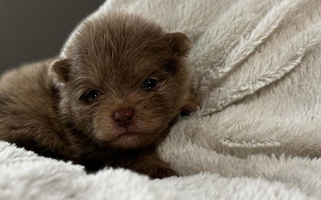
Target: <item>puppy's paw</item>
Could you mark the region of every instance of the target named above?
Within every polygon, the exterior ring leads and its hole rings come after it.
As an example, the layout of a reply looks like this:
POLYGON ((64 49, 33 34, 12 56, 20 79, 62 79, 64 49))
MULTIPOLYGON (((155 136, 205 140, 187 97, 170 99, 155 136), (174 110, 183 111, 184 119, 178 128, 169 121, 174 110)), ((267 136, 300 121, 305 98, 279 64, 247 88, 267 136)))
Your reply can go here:
POLYGON ((192 112, 196 111, 198 106, 199 106, 200 103, 198 99, 195 94, 194 94, 191 92, 188 99, 186 104, 184 106, 181 111, 181 115, 183 116, 187 116, 188 115, 192 112))

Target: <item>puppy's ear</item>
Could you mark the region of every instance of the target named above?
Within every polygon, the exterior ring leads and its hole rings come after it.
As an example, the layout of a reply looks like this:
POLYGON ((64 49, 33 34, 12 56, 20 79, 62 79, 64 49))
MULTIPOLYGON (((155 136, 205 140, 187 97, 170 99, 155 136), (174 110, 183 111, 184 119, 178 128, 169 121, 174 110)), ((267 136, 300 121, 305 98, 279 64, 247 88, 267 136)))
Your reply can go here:
POLYGON ((60 83, 64 83, 68 82, 69 78, 70 68, 70 64, 68 59, 61 59, 54 61, 51 65, 51 66, 49 70, 49 75, 53 77, 56 81, 60 83))
POLYGON ((178 32, 176 33, 168 33, 167 36, 169 43, 174 53, 178 56, 186 56, 191 46, 190 41, 186 35, 182 33, 178 32))

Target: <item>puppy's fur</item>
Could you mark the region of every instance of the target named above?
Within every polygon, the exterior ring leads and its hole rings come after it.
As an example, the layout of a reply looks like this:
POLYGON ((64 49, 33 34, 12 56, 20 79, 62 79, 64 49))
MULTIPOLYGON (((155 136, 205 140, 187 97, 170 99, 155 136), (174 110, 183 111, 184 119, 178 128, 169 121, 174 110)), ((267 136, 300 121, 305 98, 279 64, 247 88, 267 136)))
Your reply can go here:
POLYGON ((107 166, 127 168, 148 175, 153 178, 161 178, 177 174, 169 166, 159 158, 156 152, 156 148, 166 134, 180 112, 190 112, 196 109, 197 100, 191 91, 190 78, 184 59, 189 49, 189 41, 183 33, 167 33, 159 26, 137 15, 114 12, 84 21, 72 36, 64 49, 63 57, 43 61, 25 66, 20 69, 9 72, 0 79, 0 139, 16 144, 27 149, 32 150, 41 155, 71 161, 85 166, 88 171, 95 171, 107 166))

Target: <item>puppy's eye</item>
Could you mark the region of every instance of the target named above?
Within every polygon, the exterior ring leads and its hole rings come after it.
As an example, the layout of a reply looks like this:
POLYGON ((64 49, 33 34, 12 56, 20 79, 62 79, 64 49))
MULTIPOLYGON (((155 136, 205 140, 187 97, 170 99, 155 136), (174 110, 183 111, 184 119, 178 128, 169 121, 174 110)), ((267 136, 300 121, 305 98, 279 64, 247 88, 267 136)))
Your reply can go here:
POLYGON ((93 90, 88 93, 84 95, 84 98, 90 102, 92 102, 98 99, 99 96, 101 95, 99 91, 93 90))
POLYGON ((149 89, 154 89, 157 85, 158 81, 155 79, 146 79, 143 84, 143 87, 149 89))

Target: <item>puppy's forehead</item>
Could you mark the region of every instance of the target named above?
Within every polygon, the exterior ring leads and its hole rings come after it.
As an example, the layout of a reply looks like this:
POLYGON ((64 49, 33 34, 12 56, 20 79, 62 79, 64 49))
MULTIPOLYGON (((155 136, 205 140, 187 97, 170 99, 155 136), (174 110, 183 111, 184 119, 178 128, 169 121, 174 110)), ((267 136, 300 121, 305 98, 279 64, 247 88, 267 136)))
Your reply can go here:
POLYGON ((76 33, 71 43, 67 47, 67 52, 72 57, 78 57, 81 55, 89 57, 93 59, 98 59, 102 60, 105 59, 117 61, 124 61, 126 57, 134 58, 142 55, 151 54, 168 50, 167 47, 167 42, 165 39, 165 34, 161 27, 140 17, 141 16, 115 13, 115 15, 100 16, 84 22, 83 24, 76 33))
POLYGON ((95 81, 100 80, 111 82, 121 82, 121 79, 140 79, 147 76, 155 71, 160 70, 164 62, 171 57, 170 48, 165 38, 166 34, 161 27, 143 19, 138 16, 116 14, 111 16, 109 15, 100 17, 84 23, 75 36, 72 43, 67 47, 68 55, 72 58, 74 66, 78 66, 79 73, 82 73, 95 81))

